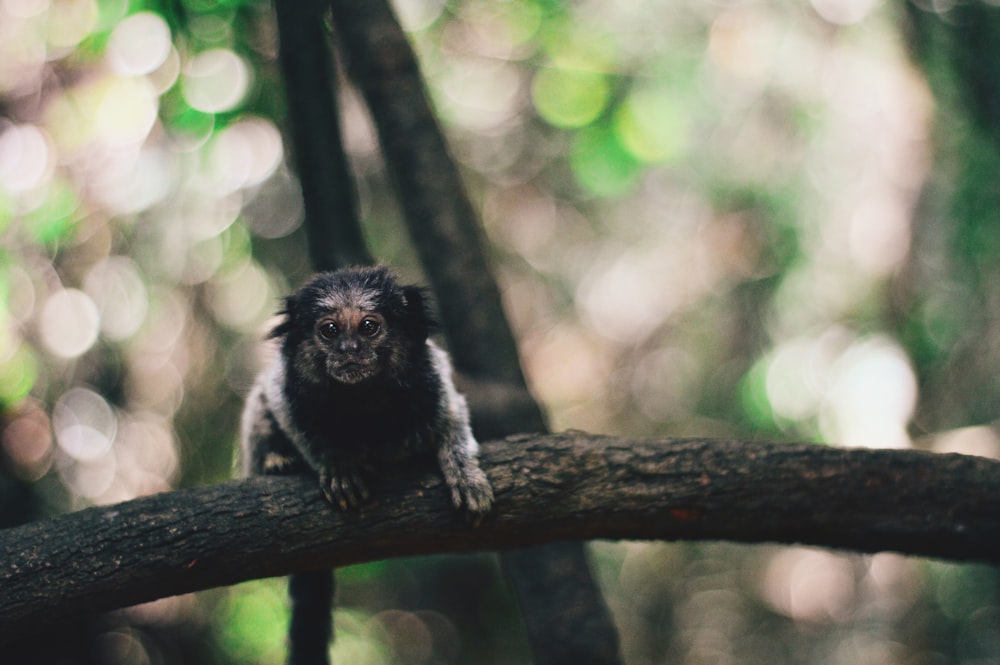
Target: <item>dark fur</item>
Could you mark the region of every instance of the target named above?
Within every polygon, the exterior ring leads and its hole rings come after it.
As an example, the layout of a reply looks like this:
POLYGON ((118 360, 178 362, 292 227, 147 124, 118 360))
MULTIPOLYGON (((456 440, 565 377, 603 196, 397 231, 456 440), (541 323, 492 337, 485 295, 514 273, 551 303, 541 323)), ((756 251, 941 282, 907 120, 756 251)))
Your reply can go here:
MULTIPOLYGON (((270 335, 280 341, 280 353, 273 366, 262 374, 247 400, 243 420, 243 466, 246 475, 307 472, 317 476, 323 493, 333 505, 343 510, 362 505, 369 497, 364 475, 377 472, 379 466, 419 454, 436 454, 455 506, 476 522, 491 509, 493 496, 488 480, 479 467, 464 399, 454 389, 447 355, 427 339, 431 323, 420 288, 400 285, 387 267, 361 267, 319 274, 286 300, 281 319, 270 335)), ((329 587, 293 582, 292 656, 309 653, 292 663, 325 663, 329 621, 307 607, 329 607, 329 587), (327 594, 326 605, 308 591, 315 586, 315 595, 327 594), (326 625, 326 631, 308 628, 326 625)))

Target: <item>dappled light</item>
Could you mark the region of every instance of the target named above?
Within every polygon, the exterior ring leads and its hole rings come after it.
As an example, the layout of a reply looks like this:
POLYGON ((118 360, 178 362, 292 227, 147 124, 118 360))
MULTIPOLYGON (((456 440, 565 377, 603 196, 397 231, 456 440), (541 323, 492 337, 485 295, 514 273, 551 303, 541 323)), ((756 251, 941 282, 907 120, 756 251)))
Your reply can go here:
MULTIPOLYGON (((527 376, 553 427, 646 436, 705 436, 928 450, 1000 457, 996 404, 1000 403, 1000 235, 996 220, 997 129, 963 89, 964 64, 983 61, 939 29, 976 23, 955 11, 998 11, 987 2, 889 4, 878 0, 592 2, 396 0, 395 6, 421 60, 429 92, 484 224, 527 376)), ((308 274, 309 255, 270 4, 249 0, 136 3, 88 0, 0 0, 0 515, 8 524, 232 477, 239 406, 267 349, 263 341, 285 294, 308 274)), ((996 658, 1000 609, 996 573, 992 568, 816 550, 722 544, 596 543, 590 553, 620 631, 625 663, 978 663, 996 658)), ((492 563, 422 560, 363 565, 346 571, 334 650, 337 662, 409 664, 524 662, 518 619, 492 563)), ((282 663, 286 614, 283 582, 270 580, 131 608, 102 623, 96 648, 106 663, 282 663)), ((343 130, 367 240, 375 256, 419 277, 367 108, 345 76, 339 69, 343 130)))
POLYGON ((111 341, 120 341, 130 338, 139 330, 146 318, 148 310, 148 294, 139 269, 133 260, 126 256, 110 256, 91 267, 83 279, 84 290, 94 303, 98 311, 101 332, 111 341))
POLYGON ((214 137, 209 156, 210 177, 216 186, 213 190, 224 192, 260 184, 266 180, 275 172, 283 158, 282 139, 277 129, 268 119, 249 117, 240 120, 221 131, 214 137))
POLYGON ((40 312, 38 322, 40 340, 46 349, 56 356, 63 358, 76 358, 91 348, 98 338, 100 319, 97 307, 87 294, 77 289, 65 288, 57 291, 48 297, 40 312))
POLYGON ((23 193, 28 192, 46 183, 54 171, 53 151, 50 146, 50 139, 40 128, 29 125, 8 127, 0 137, 0 176, 4 189, 12 193, 23 193))
POLYGON ((238 55, 227 49, 210 49, 192 58, 182 72, 182 87, 185 98, 192 108, 209 113, 215 113, 232 110, 244 97, 251 81, 250 73, 246 64, 238 55))
POLYGON ((778 347, 768 362, 766 381, 767 396, 776 416, 786 421, 804 423, 812 420, 823 440, 840 444, 880 447, 906 447, 911 444, 906 430, 915 409, 917 391, 916 378, 905 354, 890 340, 883 338, 857 339, 841 327, 834 327, 812 338, 792 340, 778 347))
POLYGON ((825 623, 842 621, 850 615, 851 606, 855 603, 856 583, 854 567, 849 557, 821 551, 789 549, 775 555, 768 563, 761 582, 761 597, 775 611, 797 621, 808 623, 825 623))
POLYGON ((25 402, 16 418, 9 421, 5 427, 1 438, 5 458, 9 460, 14 474, 29 481, 37 481, 47 473, 51 466, 53 450, 53 437, 49 416, 34 402, 25 402))
POLYGON ((116 73, 127 76, 147 75, 163 66, 174 51, 170 28, 164 19, 158 14, 151 12, 138 12, 120 21, 109 36, 106 53, 106 57, 110 67, 116 73))

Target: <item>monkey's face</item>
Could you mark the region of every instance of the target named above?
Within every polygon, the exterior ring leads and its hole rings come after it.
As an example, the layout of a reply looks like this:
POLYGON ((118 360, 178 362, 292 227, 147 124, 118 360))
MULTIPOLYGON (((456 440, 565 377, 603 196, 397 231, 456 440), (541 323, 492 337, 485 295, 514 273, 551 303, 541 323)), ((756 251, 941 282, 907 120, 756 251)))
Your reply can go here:
POLYGON ((319 318, 315 325, 313 344, 318 356, 322 357, 326 374, 336 382, 349 385, 361 383, 379 376, 385 368, 392 346, 384 318, 377 312, 351 308, 335 311, 319 318))
POLYGON ((297 292, 287 298, 282 321, 271 333, 272 337, 284 338, 283 354, 293 365, 300 379, 319 385, 332 381, 342 385, 356 385, 377 380, 387 380, 401 385, 407 383, 412 357, 424 347, 430 323, 419 287, 399 286, 390 270, 384 267, 366 268, 362 267, 318 274, 297 292))

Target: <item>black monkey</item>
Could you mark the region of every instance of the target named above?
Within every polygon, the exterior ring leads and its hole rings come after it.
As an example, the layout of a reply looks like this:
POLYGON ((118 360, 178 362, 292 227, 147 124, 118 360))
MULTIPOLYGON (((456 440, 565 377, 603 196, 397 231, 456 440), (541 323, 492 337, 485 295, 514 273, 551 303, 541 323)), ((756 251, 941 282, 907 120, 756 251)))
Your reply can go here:
MULTIPOLYGON (((370 497, 364 475, 382 465, 422 454, 435 454, 455 506, 476 522, 492 508, 493 491, 477 460, 478 445, 471 432, 466 401, 455 389, 448 354, 428 338, 430 322, 421 288, 400 285, 390 269, 382 266, 350 268, 318 274, 286 300, 281 319, 270 335, 280 341, 280 352, 270 367, 260 375, 246 401, 242 422, 243 475, 311 473, 318 477, 322 491, 330 503, 342 510, 358 507, 370 497)), ((289 662, 293 665, 327 664, 333 575, 326 572, 292 575, 289 585, 292 607, 289 662)))

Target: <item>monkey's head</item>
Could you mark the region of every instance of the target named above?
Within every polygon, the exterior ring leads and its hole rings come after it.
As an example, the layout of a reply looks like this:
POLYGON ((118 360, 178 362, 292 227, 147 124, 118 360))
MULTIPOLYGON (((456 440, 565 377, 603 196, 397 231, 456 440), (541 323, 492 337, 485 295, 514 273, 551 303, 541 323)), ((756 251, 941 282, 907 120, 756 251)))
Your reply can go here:
POLYGON ((423 351, 429 330, 430 323, 421 288, 413 286, 401 286, 389 268, 379 266, 349 268, 317 274, 296 292, 286 299, 281 321, 270 336, 282 339, 282 353, 293 365, 300 377, 313 383, 322 384, 332 381, 344 385, 356 385, 383 379, 400 382, 405 381, 413 355, 423 351))

